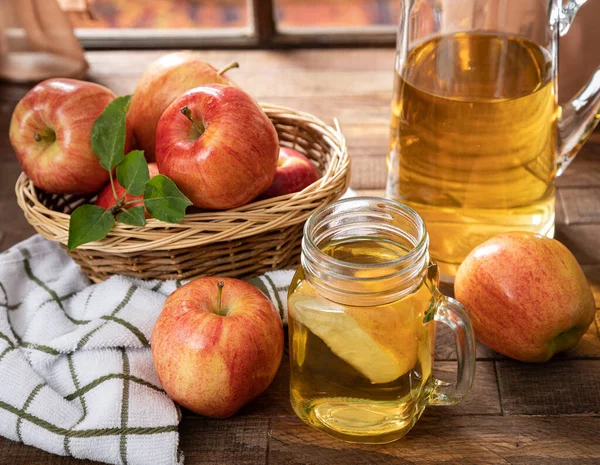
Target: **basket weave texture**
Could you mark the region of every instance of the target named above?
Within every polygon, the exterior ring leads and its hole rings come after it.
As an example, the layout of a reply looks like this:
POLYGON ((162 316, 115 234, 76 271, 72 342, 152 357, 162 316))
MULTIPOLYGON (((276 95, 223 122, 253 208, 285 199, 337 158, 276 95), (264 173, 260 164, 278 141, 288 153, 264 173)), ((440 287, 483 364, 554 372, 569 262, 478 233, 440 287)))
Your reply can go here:
MULTIPOLYGON (((91 279, 97 283, 117 274, 144 279, 187 279, 201 276, 216 275, 247 278, 269 271, 296 266, 299 259, 303 224, 315 210, 338 199, 348 188, 350 176, 350 163, 344 138, 339 129, 332 128, 310 114, 271 104, 260 104, 277 129, 281 146, 292 147, 304 154, 315 163, 322 175, 320 179, 300 192, 252 203, 226 211, 188 213, 179 224, 169 224, 150 218, 142 228, 118 223, 105 239, 80 246, 69 253, 91 279)), ((45 238, 67 245, 70 213, 81 204, 92 202, 95 197, 48 194, 36 188, 23 172, 16 183, 17 200, 29 223, 45 238)))

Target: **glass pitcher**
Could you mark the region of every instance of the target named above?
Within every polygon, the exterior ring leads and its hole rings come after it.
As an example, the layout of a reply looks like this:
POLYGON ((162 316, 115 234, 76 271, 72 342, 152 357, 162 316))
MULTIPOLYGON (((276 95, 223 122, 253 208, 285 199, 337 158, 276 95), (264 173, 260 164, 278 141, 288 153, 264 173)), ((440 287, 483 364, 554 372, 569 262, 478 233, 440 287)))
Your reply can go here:
POLYGON ((473 248, 494 235, 510 230, 524 230, 553 237, 555 213, 555 178, 564 171, 598 121, 600 102, 600 68, 575 98, 561 108, 557 101, 558 37, 566 33, 578 9, 586 1, 531 0, 401 0, 401 14, 398 35, 388 172, 387 197, 406 203, 416 210, 425 221, 429 232, 431 254, 440 267, 443 278, 451 280, 462 261, 473 248))

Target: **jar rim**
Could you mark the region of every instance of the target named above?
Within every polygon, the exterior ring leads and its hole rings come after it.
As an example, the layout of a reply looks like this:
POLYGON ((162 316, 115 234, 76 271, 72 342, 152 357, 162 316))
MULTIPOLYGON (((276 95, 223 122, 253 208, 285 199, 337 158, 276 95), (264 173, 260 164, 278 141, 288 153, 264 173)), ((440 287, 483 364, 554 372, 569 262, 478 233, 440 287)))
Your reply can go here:
MULTIPOLYGON (((423 255, 423 249, 428 249, 428 235, 426 226, 423 220, 417 212, 406 204, 390 199, 372 196, 357 196, 338 200, 328 205, 322 206, 311 215, 304 226, 303 248, 307 247, 311 254, 315 254, 318 259, 326 262, 334 266, 344 267, 349 266, 360 269, 369 270, 388 267, 392 267, 416 261, 423 255), (390 208, 414 221, 417 229, 416 243, 412 247, 408 253, 394 260, 377 263, 369 263, 363 264, 350 262, 338 259, 323 252, 314 241, 310 232, 322 219, 326 217, 337 207, 359 201, 357 202, 378 203, 384 204, 386 208, 390 208)), ((365 277, 359 279, 371 279, 365 277)))

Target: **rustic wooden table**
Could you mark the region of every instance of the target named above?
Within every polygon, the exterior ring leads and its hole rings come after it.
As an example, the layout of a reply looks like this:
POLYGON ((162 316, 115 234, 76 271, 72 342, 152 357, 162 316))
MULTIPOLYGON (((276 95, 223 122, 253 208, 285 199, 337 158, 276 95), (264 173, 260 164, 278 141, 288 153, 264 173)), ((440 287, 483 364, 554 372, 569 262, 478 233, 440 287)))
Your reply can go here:
MULTIPOLYGON (((404 440, 383 446, 363 446, 347 444, 330 438, 303 424, 292 412, 288 399, 288 363, 286 354, 276 379, 266 392, 230 420, 210 420, 185 411, 181 427, 181 445, 188 464, 315 464, 340 465, 363 464, 568 464, 587 465, 600 464, 600 316, 596 320, 577 347, 543 365, 523 364, 507 359, 479 344, 475 386, 468 400, 456 407, 428 408, 420 421, 404 440)), ((241 63, 242 70, 231 72, 237 82, 259 100, 286 105, 312 113, 329 122, 337 117, 347 138, 352 161, 352 187, 362 193, 382 195, 386 174, 386 154, 394 52, 388 49, 345 50, 278 51, 233 51, 205 52, 206 59, 219 67, 235 59, 241 63)), ((568 246, 578 259, 594 288, 596 300, 600 305, 600 135, 596 132, 571 167, 558 181, 556 237, 568 246)), ((7 138, 10 116, 17 101, 29 90, 28 86, 0 84, 0 251, 34 233, 24 219, 12 192, 20 170, 7 138)), ((113 89, 118 94, 131 93, 146 64, 159 56, 161 52, 94 52, 87 55, 91 65, 90 78, 113 89)), ((0 465, 77 464, 86 462, 51 455, 28 446, 0 438, 0 465)), ((443 332, 438 339, 436 355, 438 373, 451 373, 456 366, 451 335, 443 332)))

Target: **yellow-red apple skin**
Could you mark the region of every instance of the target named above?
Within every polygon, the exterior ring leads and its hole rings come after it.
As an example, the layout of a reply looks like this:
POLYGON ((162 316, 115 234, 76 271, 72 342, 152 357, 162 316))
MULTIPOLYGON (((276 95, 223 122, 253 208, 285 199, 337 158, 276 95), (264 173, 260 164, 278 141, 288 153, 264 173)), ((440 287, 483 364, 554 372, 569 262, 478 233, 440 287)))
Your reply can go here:
POLYGON ((154 327, 151 340, 153 358, 157 374, 167 394, 177 403, 199 414, 215 418, 225 418, 231 416, 247 403, 262 393, 274 379, 282 358, 284 338, 281 320, 273 304, 253 285, 233 278, 206 277, 197 279, 181 287, 168 297, 154 327), (223 281, 222 307, 229 310, 227 317, 212 313, 217 307, 218 281, 223 281))
POLYGON ((306 156, 294 149, 286 147, 281 147, 277 167, 273 181, 269 188, 256 199, 261 200, 298 192, 317 181, 320 177, 320 173, 316 167, 306 156))
MULTIPOLYGON (((110 183, 110 181, 99 194, 95 204, 107 210, 116 204, 116 200, 110 183)), ((115 176, 114 181, 115 192, 119 198, 125 196, 124 202, 128 202, 138 200, 138 202, 130 205, 131 207, 138 206, 144 206, 143 195, 135 196, 127 193, 124 187, 122 187, 115 176)), ((150 179, 159 174, 156 163, 148 163, 150 179)), ((145 216, 147 219, 151 217, 145 208, 145 216)))
POLYGON ((131 103, 128 115, 128 122, 132 127, 137 146, 144 151, 146 158, 153 162, 155 157, 156 130, 160 117, 170 104, 178 97, 190 89, 212 83, 227 85, 233 85, 232 81, 228 80, 226 73, 219 75, 216 68, 202 60, 203 52, 181 51, 168 54, 161 57, 148 66, 137 85, 131 103))
POLYGON ((455 296, 470 312, 476 337, 483 343, 494 350, 507 356, 525 362, 545 362, 555 354, 575 346, 593 321, 596 312, 593 294, 584 274, 576 259, 566 247, 558 241, 536 234, 525 232, 512 232, 496 236, 477 247, 469 254, 458 270, 455 282, 455 296))
MULTIPOLYGON (((91 131, 96 119, 116 97, 112 91, 98 84, 71 79, 52 79, 41 82, 29 91, 17 105, 12 116, 9 131, 10 140, 23 170, 36 186, 50 193, 63 194, 84 194, 98 191, 109 179, 108 172, 102 168, 91 147, 91 131), (52 130, 56 136, 55 142, 37 141, 33 138, 36 133, 43 135, 48 134, 48 130, 52 130)), ((131 144, 131 135, 128 127, 128 135, 126 143, 126 154, 131 144)))
POLYGON ((192 89, 175 100, 161 116, 157 129, 156 160, 160 173, 168 176, 189 199, 195 207, 216 210, 231 209, 248 203, 269 187, 275 175, 279 153, 279 142, 277 133, 271 121, 252 97, 239 88, 214 84, 192 89), (191 121, 180 112, 183 107, 188 108, 197 122, 201 122, 206 130, 199 136, 191 121))

